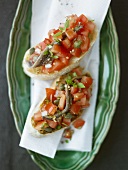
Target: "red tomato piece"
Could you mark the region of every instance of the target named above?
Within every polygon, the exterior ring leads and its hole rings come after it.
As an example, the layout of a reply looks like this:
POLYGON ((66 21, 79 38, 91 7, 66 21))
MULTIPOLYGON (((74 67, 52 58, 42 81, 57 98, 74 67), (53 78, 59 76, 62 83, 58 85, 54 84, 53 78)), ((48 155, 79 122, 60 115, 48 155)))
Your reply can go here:
POLYGON ((84 95, 84 93, 80 92, 73 94, 74 101, 77 101, 81 99, 84 95))
POLYGON ((76 57, 80 57, 82 52, 81 48, 74 48, 71 52, 72 55, 76 57))
POLYGON ((84 36, 83 35, 83 40, 81 45, 81 49, 83 53, 87 51, 89 47, 90 43, 90 41, 88 37, 84 36))
POLYGON ((57 110, 57 106, 55 105, 51 102, 50 102, 45 106, 45 110, 51 115, 54 115, 57 110))
POLYGON ((74 28, 78 23, 78 17, 75 13, 75 15, 72 15, 67 18, 68 20, 69 18, 69 28, 74 28))
POLYGON ((71 129, 66 129, 64 132, 63 137, 66 138, 71 139, 72 135, 72 133, 73 133, 71 129))
POLYGON ((54 71, 58 71, 65 67, 65 64, 60 61, 59 59, 55 59, 53 63, 52 69, 52 73, 54 71))
POLYGON ((95 28, 95 24, 91 21, 88 21, 86 25, 84 26, 92 33, 93 32, 95 28))
POLYGON ((83 29, 82 29, 80 33, 85 36, 88 37, 89 33, 89 30, 85 28, 83 29))
POLYGON ((63 122, 61 123, 67 124, 65 125, 70 126, 71 120, 72 119, 67 118, 63 118, 63 122))
POLYGON ((73 122, 73 126, 76 128, 81 128, 85 123, 85 121, 83 119, 79 118, 77 119, 73 122))
POLYGON ((74 114, 79 114, 80 110, 81 110, 81 106, 74 103, 74 104, 71 105, 70 111, 74 114))
POLYGON ((48 124, 51 128, 57 128, 55 127, 59 124, 57 122, 50 120, 46 120, 48 124))
POLYGON ((35 127, 36 130, 41 130, 43 126, 46 122, 47 121, 41 121, 37 123, 35 127))
POLYGON ((51 50, 51 52, 56 53, 62 52, 61 51, 61 46, 57 44, 54 44, 51 50))
POLYGON ((60 57, 60 61, 65 64, 66 67, 69 63, 69 57, 60 57))
POLYGON ((93 81, 93 79, 91 77, 83 76, 81 80, 81 82, 86 86, 84 87, 88 88, 92 85, 93 81))
POLYGON ((76 102, 77 105, 81 105, 82 106, 86 105, 86 95, 84 95, 80 100, 76 102))
POLYGON ((43 41, 39 43, 39 45, 41 48, 41 50, 44 50, 46 47, 46 45, 44 41, 43 41))
POLYGON ((88 19, 84 16, 86 15, 81 14, 78 18, 79 22, 81 22, 84 26, 88 21, 88 19))
POLYGON ((34 121, 39 122, 37 121, 42 121, 43 119, 41 111, 37 111, 39 112, 35 113, 33 117, 34 121))
POLYGON ((79 89, 77 87, 73 87, 72 85, 70 93, 73 94, 77 93, 79 89))
POLYGON ((52 42, 47 38, 45 38, 44 42, 47 46, 48 45, 52 42))
POLYGON ((69 40, 74 40, 72 39, 76 38, 77 35, 78 34, 71 29, 69 29, 65 32, 69 40))
POLYGON ((44 89, 46 90, 46 96, 49 101, 51 98, 50 99, 51 95, 54 96, 56 91, 55 89, 48 88, 44 89))
POLYGON ((66 101, 66 97, 63 93, 59 101, 59 105, 58 106, 60 110, 63 110, 65 106, 66 101))
POLYGON ((71 44, 70 40, 67 38, 66 39, 62 41, 63 46, 67 49, 70 48, 71 44))
POLYGON ((83 91, 86 96, 86 99, 89 100, 92 94, 91 92, 93 91, 89 88, 88 89, 84 88, 82 89, 82 93, 83 91))
POLYGON ((82 68, 80 67, 78 67, 72 70, 72 72, 74 72, 79 76, 83 75, 82 74, 82 68))

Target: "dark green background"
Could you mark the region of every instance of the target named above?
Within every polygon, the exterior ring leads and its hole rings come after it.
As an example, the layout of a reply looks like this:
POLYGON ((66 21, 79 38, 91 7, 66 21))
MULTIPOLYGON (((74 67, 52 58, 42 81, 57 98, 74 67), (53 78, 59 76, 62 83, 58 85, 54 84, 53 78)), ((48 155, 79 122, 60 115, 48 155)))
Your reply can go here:
MULTIPOLYGON (((127 91, 128 83, 127 75, 128 69, 128 25, 128 14, 127 10, 128 8, 128 4, 126 0, 112 0, 111 4, 113 15, 117 29, 117 31, 119 36, 120 50, 121 74, 120 94, 119 99, 118 105, 116 111, 111 127, 106 139, 101 147, 100 151, 91 165, 86 169, 91 170, 127 170, 128 168, 128 124, 128 102, 127 98, 128 94, 128 89, 127 91)), ((17 8, 18 0, 0 0, 0 111, 0 169, 3 170, 39 170, 39 168, 35 165, 26 151, 18 146, 20 139, 16 130, 10 108, 7 89, 6 74, 5 66, 6 62, 6 56, 8 45, 9 39, 9 35, 13 18, 14 17, 16 8, 17 8)))

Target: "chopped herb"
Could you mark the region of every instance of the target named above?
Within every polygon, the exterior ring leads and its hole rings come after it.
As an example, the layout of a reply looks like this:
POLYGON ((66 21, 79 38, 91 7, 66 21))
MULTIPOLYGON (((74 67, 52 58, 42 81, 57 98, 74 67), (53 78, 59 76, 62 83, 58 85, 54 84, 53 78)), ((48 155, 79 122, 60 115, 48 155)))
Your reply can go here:
POLYGON ((65 85, 64 84, 60 84, 59 88, 60 90, 64 90, 65 89, 65 85))
POLYGON ((64 27, 64 31, 66 31, 66 30, 69 26, 69 20, 66 20, 64 27))
POLYGON ((45 50, 43 54, 45 55, 48 55, 49 53, 49 51, 47 50, 46 51, 45 50))
POLYGON ((94 22, 94 20, 90 20, 88 21, 94 22))
POLYGON ((61 45, 61 41, 59 39, 55 39, 54 44, 56 44, 61 45))
POLYGON ((80 48, 82 41, 80 40, 74 42, 74 47, 76 48, 80 48))
POLYGON ((52 47, 53 46, 49 44, 48 46, 50 50, 52 47))
POLYGON ((55 100, 54 99, 54 104, 57 105, 59 104, 59 99, 55 100))
POLYGON ((56 54, 55 57, 53 54, 52 58, 56 59, 59 58, 56 54))
POLYGON ((74 30, 74 31, 78 31, 82 28, 84 27, 81 25, 79 25, 75 27, 74 30))
POLYGON ((61 128, 61 125, 59 125, 55 128, 58 130, 62 129, 61 128))
POLYGON ((50 57, 53 57, 53 53, 50 51, 49 50, 50 54, 50 57))
POLYGON ((71 112, 67 113, 64 117, 68 119, 70 119, 74 116, 70 113, 71 112))
POLYGON ((76 72, 73 72, 72 76, 73 74, 73 77, 75 77, 77 76, 76 72))
POLYGON ((52 132, 52 128, 50 127, 46 127, 44 130, 47 132, 51 133, 52 132))
POLYGON ((61 35, 63 33, 61 32, 57 32, 57 33, 53 35, 53 37, 57 37, 61 35))
POLYGON ((65 29, 63 27, 59 27, 59 30, 62 31, 65 29))
POLYGON ((48 104, 50 101, 47 99, 45 99, 45 103, 48 104))
POLYGON ((65 140, 66 143, 69 143, 69 140, 65 140))
POLYGON ((85 85, 83 83, 79 83, 77 84, 79 88, 85 88, 85 85))
POLYGON ((56 87, 59 83, 59 81, 56 81, 56 87))
POLYGON ((76 83, 73 83, 73 87, 78 87, 76 83))
POLYGON ((69 85, 73 85, 72 79, 66 79, 67 84, 69 85))

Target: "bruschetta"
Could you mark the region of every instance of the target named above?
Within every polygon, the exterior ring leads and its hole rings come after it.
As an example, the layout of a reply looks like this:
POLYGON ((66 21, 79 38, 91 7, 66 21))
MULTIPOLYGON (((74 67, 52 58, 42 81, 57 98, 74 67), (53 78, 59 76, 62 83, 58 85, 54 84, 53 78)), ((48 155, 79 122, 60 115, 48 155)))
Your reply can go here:
POLYGON ((80 117, 83 112, 83 109, 89 108, 90 104, 90 100, 92 89, 93 80, 90 74, 88 73, 83 73, 81 66, 76 68, 71 71, 71 72, 61 76, 55 80, 51 88, 46 88, 46 96, 43 101, 41 101, 37 107, 36 107, 31 116, 29 122, 29 127, 31 127, 30 132, 33 135, 39 137, 52 133, 59 130, 63 128, 67 128, 69 126, 79 117, 80 117))
POLYGON ((90 20, 85 16, 82 14, 78 17, 77 15, 73 15, 66 17, 66 21, 63 25, 62 22, 58 28, 59 29, 53 29, 48 32, 48 38, 46 38, 41 42, 34 47, 31 48, 26 51, 23 61, 23 67, 24 71, 28 76, 33 77, 44 80, 53 79, 66 73, 67 73, 79 65, 80 61, 90 49, 94 43, 96 39, 97 33, 96 25, 95 25, 94 21, 90 20))

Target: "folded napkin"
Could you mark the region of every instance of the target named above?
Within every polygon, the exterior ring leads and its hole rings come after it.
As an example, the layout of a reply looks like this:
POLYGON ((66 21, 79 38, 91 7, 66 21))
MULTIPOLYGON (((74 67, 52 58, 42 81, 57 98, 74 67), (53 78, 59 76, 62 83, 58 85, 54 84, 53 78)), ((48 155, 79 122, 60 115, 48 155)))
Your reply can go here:
MULTIPOLYGON (((90 103, 90 108, 85 109, 84 113, 82 117, 86 122, 82 129, 75 129, 75 133, 73 135, 72 140, 67 143, 60 143, 64 139, 60 137, 62 137, 63 129, 57 132, 46 136, 42 138, 36 138, 30 135, 27 127, 27 123, 29 119, 33 113, 32 112, 35 106, 44 98, 45 92, 45 87, 50 87, 51 81, 43 81, 39 80, 31 79, 31 106, 26 122, 20 143, 20 146, 31 150, 41 154, 49 157, 54 158, 57 149, 60 150, 68 150, 87 151, 91 151, 92 146, 93 130, 94 115, 95 111, 96 100, 98 88, 98 79, 99 57, 99 33, 97 39, 92 49, 84 59, 82 60, 80 65, 90 72, 94 80, 93 85, 92 97, 90 103)), ((47 35, 48 30, 53 28, 57 28, 60 22, 65 22, 65 16, 73 14, 78 14, 76 15, 84 14, 95 21, 97 27, 99 32, 100 31, 110 3, 110 0, 103 0, 105 1, 97 0, 98 1, 92 0, 53 0, 55 1, 47 0, 33 0, 32 11, 31 34, 31 46, 33 46, 44 39, 47 35)))

